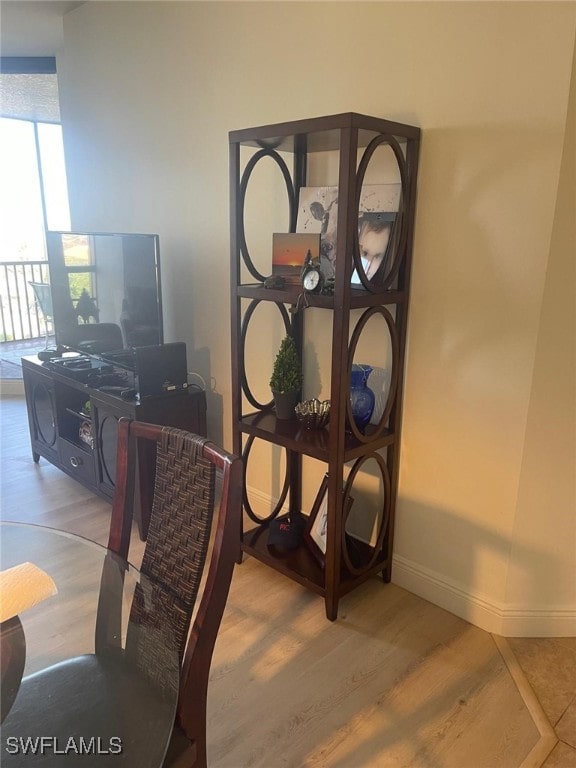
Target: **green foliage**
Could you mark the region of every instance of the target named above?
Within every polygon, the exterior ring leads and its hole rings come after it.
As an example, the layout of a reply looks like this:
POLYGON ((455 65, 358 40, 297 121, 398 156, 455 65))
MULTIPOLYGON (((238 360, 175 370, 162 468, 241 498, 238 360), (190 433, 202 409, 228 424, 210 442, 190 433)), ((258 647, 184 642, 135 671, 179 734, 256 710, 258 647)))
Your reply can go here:
POLYGON ((302 372, 301 365, 294 340, 291 336, 287 335, 282 341, 274 363, 272 376, 270 380, 270 386, 273 392, 280 393, 284 393, 293 390, 300 390, 302 383, 302 372))
POLYGON ((85 289, 89 295, 94 295, 93 286, 93 281, 95 268, 91 260, 90 250, 87 243, 83 243, 73 242, 67 249, 65 255, 65 266, 77 268, 82 267, 87 271, 69 272, 68 276, 70 296, 73 301, 77 301, 85 289))
POLYGON ((70 273, 69 277, 70 295, 73 300, 79 299, 84 289, 90 294, 92 286, 92 278, 90 273, 70 273))

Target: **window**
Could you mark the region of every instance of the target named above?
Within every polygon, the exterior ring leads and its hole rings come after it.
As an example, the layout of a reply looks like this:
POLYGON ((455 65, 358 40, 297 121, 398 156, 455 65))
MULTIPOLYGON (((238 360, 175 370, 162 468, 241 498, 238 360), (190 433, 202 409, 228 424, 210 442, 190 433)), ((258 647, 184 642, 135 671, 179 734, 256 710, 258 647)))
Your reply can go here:
POLYGON ((46 258, 44 235, 44 229, 70 229, 70 221, 64 161, 61 126, 9 118, 0 118, 0 211, 0 260, 7 261, 40 260, 46 258))
POLYGON ((39 337, 45 324, 40 315, 31 287, 32 282, 45 283, 49 282, 45 236, 46 229, 70 230, 70 217, 65 168, 62 129, 60 123, 56 72, 54 59, 14 59, 1 57, 0 84, 1 105, 0 124, 0 341, 39 337))
POLYGON ((38 260, 46 258, 44 235, 45 229, 70 229, 70 221, 55 59, 50 57, 0 57, 0 89, 1 101, 0 132, 0 261, 38 260))

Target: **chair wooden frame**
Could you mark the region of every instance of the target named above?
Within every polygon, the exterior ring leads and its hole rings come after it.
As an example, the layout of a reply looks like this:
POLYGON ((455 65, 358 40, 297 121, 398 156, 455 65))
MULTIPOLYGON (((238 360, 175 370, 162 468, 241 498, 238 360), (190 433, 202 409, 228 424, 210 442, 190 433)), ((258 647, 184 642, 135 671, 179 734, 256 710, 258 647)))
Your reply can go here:
MULTIPOLYGON (((24 657, 23 635, 18 618, 13 621, 20 634, 12 632, 12 625, 1 625, 0 640, 10 668, 1 676, 6 689, 2 704, 3 734, 18 736, 34 726, 57 738, 68 738, 70 731, 110 737, 121 720, 123 737, 130 749, 126 756, 136 768, 144 764, 177 768, 204 768, 206 764, 206 707, 211 661, 239 551, 243 474, 242 460, 200 436, 174 428, 120 419, 118 431, 117 472, 108 546, 101 575, 95 637, 95 651, 68 658, 25 677, 18 690, 24 657), (128 617, 125 612, 124 587, 135 506, 142 507, 150 522, 138 580, 131 598, 128 617), (222 480, 220 495, 216 491, 217 471, 222 480)), ((60 765, 58 755, 46 765, 60 765)))
POLYGON ((0 725, 10 710, 19 690, 25 665, 26 655, 26 641, 21 621, 19 616, 15 616, 0 623, 0 725))
MULTIPOLYGON (((207 573, 182 660, 174 742, 169 749, 166 765, 189 768, 206 765, 206 711, 209 674, 214 647, 227 599, 234 566, 238 553, 238 534, 241 523, 243 472, 242 460, 209 441, 202 441, 201 457, 214 466, 221 474, 220 504, 213 527, 212 545, 207 560, 207 573)), ((119 419, 116 488, 113 505, 108 548, 123 558, 128 559, 134 504, 134 478, 138 477, 139 496, 143 516, 150 517, 153 507, 155 478, 152 470, 155 450, 166 430, 187 435, 179 430, 123 419, 119 419)))

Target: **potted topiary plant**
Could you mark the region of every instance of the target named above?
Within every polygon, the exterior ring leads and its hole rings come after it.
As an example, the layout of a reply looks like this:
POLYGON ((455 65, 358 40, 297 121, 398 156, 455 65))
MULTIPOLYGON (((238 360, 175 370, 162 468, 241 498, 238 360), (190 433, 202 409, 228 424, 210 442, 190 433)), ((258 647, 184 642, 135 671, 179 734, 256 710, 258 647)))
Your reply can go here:
POLYGON ((270 382, 270 386, 273 393, 277 419, 290 419, 294 417, 294 408, 299 400, 302 383, 302 369, 295 342, 292 336, 286 335, 282 341, 276 357, 270 382))

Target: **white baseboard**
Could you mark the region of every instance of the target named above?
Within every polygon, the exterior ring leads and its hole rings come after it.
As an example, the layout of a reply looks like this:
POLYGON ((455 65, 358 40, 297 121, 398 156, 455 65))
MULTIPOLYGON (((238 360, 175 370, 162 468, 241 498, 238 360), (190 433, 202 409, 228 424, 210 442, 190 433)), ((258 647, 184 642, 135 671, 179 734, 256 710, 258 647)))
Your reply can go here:
MULTIPOLYGON (((392 582, 397 585, 462 618, 474 625, 488 632, 505 637, 571 637, 576 635, 576 607, 556 606, 537 607, 518 605, 499 604, 472 592, 444 575, 427 568, 396 553, 393 557, 392 574, 392 582)), ((249 488, 248 493, 252 509, 258 517, 265 518, 270 515, 272 504, 270 497, 257 489, 249 488)), ((249 526, 254 524, 247 521, 249 526)))
POLYGON ((519 605, 499 604, 467 590, 463 587, 447 577, 399 555, 393 555, 392 582, 462 618, 488 632, 506 637, 571 637, 576 635, 576 608, 563 606, 532 607, 519 605))

